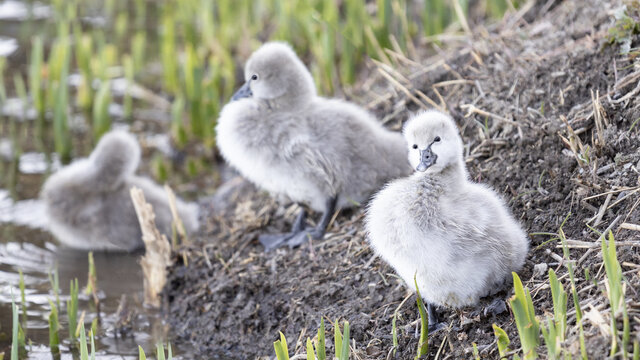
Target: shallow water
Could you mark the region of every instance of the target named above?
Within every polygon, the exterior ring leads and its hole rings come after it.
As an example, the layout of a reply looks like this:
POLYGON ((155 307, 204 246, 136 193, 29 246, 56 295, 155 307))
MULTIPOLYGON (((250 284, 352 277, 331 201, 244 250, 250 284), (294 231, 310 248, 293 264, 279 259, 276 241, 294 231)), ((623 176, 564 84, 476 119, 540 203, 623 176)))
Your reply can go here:
MULTIPOLYGON (((88 270, 88 257, 86 252, 78 251, 59 246, 53 236, 46 231, 47 224, 42 205, 37 199, 12 199, 9 191, 0 189, 0 351, 9 355, 11 323, 11 293, 20 303, 19 270, 24 273, 25 290, 27 309, 27 341, 33 342, 28 351, 30 359, 51 359, 51 354, 47 345, 49 340, 48 317, 50 310, 49 301, 56 301, 49 278, 54 268, 58 271, 60 290, 60 307, 61 339, 68 337, 67 316, 64 304, 68 298, 70 281, 77 278, 81 289, 86 285, 88 270)), ((92 298, 81 293, 79 300, 79 313, 85 312, 85 326, 89 328, 93 319, 99 316, 99 335, 96 340, 99 359, 121 358, 137 358, 137 346, 141 345, 148 354, 152 353, 156 343, 170 340, 169 328, 163 323, 161 314, 142 305, 142 272, 138 260, 141 254, 95 253, 94 257, 98 278, 99 311, 97 311, 92 298), (118 330, 118 306, 123 295, 127 297, 128 307, 132 314, 129 331, 122 337, 118 330)), ((20 167, 36 173, 45 168, 40 164, 42 156, 23 157, 23 163, 20 167)), ((174 354, 185 354, 179 347, 174 347, 174 354)), ((63 359, 71 354, 63 349, 63 359)))

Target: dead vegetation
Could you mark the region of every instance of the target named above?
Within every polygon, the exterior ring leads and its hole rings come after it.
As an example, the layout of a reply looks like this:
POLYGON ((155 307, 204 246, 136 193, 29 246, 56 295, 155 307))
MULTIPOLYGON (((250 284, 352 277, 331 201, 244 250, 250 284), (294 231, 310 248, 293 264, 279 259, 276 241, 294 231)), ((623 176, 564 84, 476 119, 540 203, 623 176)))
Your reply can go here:
MULTIPOLYGON (((371 63, 351 97, 367 106, 388 126, 397 130, 412 111, 434 107, 448 110, 456 119, 466 145, 466 162, 473 180, 490 184, 507 199, 512 210, 531 235, 532 248, 521 278, 530 291, 537 316, 554 313, 547 270, 553 268, 565 290, 571 289, 567 265, 574 266, 576 291, 581 310, 588 358, 608 357, 612 345, 611 313, 600 238, 610 231, 614 234, 622 270, 632 340, 640 337, 640 195, 640 99, 640 68, 632 52, 622 53, 619 47, 608 43, 619 1, 530 1, 518 12, 508 16, 493 28, 475 28, 472 36, 456 37, 444 43, 437 55, 411 58, 397 51, 388 51, 389 63, 371 63), (569 256, 563 254, 560 238, 565 235, 569 256)), ((388 266, 372 255, 362 228, 363 209, 336 214, 325 239, 293 250, 282 249, 265 254, 256 239, 259 232, 287 230, 298 206, 282 206, 237 178, 218 193, 205 232, 186 247, 171 269, 166 289, 168 318, 177 333, 203 353, 215 358, 251 358, 273 355, 272 344, 283 330, 296 353, 304 352, 304 340, 315 333, 323 316, 328 326, 339 317, 351 323, 352 359, 392 359, 392 317, 407 294, 403 284, 388 266)), ((519 352, 518 334, 511 313, 486 317, 481 306, 457 311, 444 310, 442 314, 451 326, 430 336, 429 359, 471 358, 474 342, 481 358, 499 357, 492 323, 502 327, 511 340, 511 355, 519 352)), ((397 323, 399 343, 396 358, 413 358, 418 341, 414 336, 417 312, 412 300, 399 307, 397 323)), ((575 358, 581 353, 575 306, 569 300, 567 337, 560 347, 575 358)), ((507 300, 514 291, 509 288, 496 296, 507 300)), ((637 36, 631 38, 631 49, 639 45, 637 36)), ((538 352, 541 357, 547 356, 542 348, 538 352)))

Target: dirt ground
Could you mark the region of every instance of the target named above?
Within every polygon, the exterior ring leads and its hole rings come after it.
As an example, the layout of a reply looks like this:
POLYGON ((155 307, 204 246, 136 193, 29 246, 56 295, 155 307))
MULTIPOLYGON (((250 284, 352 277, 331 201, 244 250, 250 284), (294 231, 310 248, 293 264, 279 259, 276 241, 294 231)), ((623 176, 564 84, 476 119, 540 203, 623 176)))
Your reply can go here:
MULTIPOLYGON (((398 129, 411 113, 434 105, 446 108, 453 115, 466 142, 466 163, 473 179, 493 186, 506 200, 531 237, 531 251, 520 278, 531 291, 538 316, 553 313, 546 268, 554 268, 568 290, 568 277, 558 240, 552 240, 566 217, 563 229, 569 239, 570 257, 576 261, 577 287, 582 308, 586 313, 585 332, 589 358, 604 358, 609 352, 609 308, 605 295, 599 237, 598 231, 612 230, 618 243, 619 258, 628 284, 627 295, 634 338, 640 333, 640 252, 640 231, 624 229, 623 223, 640 224, 640 122, 630 129, 640 116, 639 86, 640 72, 632 56, 620 54, 620 46, 607 44, 618 1, 542 1, 509 16, 492 28, 475 28, 472 36, 442 40, 437 56, 421 57, 428 45, 418 45, 414 56, 390 55, 391 66, 370 63, 349 97, 366 106, 391 128, 398 129)), ((296 216, 297 205, 279 204, 239 178, 230 176, 209 205, 210 211, 205 232, 177 253, 164 294, 167 319, 176 332, 206 357, 244 359, 274 356, 273 343, 281 330, 287 337, 291 352, 304 353, 305 338, 314 336, 323 317, 331 335, 335 319, 350 321, 353 359, 386 359, 391 357, 393 313, 408 293, 403 283, 384 262, 374 256, 364 236, 362 208, 343 212, 336 217, 325 239, 296 249, 281 249, 265 254, 256 237, 262 232, 284 232, 296 216)), ((509 311, 497 316, 484 316, 483 305, 497 297, 506 301, 513 293, 509 288, 475 308, 439 311, 450 327, 431 335, 428 358, 450 359, 471 358, 472 343, 476 343, 482 358, 498 358, 492 323, 496 323, 508 332, 514 349, 520 348, 515 324, 509 311)), ((414 295, 399 309, 397 359, 414 357, 418 340, 414 335, 417 312, 414 295)), ((569 335, 565 348, 579 355, 574 307, 569 300, 569 335)))

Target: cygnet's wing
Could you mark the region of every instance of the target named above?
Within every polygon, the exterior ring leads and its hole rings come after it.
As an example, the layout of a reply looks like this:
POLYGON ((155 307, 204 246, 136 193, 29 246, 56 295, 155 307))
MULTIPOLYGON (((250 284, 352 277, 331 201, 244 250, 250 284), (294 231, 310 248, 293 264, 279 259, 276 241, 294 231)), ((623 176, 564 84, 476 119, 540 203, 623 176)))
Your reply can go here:
POLYGON ((40 196, 46 203, 52 213, 59 213, 72 214, 76 208, 84 206, 85 200, 93 190, 93 182, 91 181, 95 175, 95 170, 90 161, 86 159, 81 159, 63 168, 49 177, 42 188, 40 196))
POLYGON ((314 182, 329 196, 336 196, 339 192, 342 184, 342 180, 339 175, 340 162, 338 161, 336 152, 331 143, 327 143, 326 139, 319 138, 317 133, 310 131, 306 132, 300 131, 291 133, 289 138, 285 139, 282 147, 281 156, 284 161, 290 164, 299 166, 298 170, 303 172, 306 178, 314 182))
POLYGON ((455 209, 451 209, 451 214, 446 221, 450 221, 450 226, 456 230, 458 240, 452 243, 452 247, 459 247, 458 251, 467 255, 483 258, 503 257, 508 255, 509 247, 505 246, 504 231, 502 224, 504 222, 505 212, 496 194, 488 188, 480 184, 468 183, 460 193, 456 195, 455 209))

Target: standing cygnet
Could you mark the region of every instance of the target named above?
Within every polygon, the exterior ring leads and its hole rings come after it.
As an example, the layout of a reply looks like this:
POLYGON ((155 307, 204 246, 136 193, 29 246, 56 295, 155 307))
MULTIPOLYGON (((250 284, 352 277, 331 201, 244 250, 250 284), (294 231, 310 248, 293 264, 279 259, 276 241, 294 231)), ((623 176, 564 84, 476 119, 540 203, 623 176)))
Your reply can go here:
POLYGON ((252 54, 245 67, 245 83, 222 110, 217 127, 217 144, 224 158, 245 177, 260 187, 276 195, 284 195, 295 202, 307 204, 314 210, 323 212, 322 218, 315 228, 306 228, 304 210, 300 213, 290 234, 262 235, 259 240, 269 250, 287 242, 291 247, 301 244, 309 238, 318 239, 322 238, 336 207, 341 208, 366 201, 372 193, 389 180, 410 174, 411 170, 406 161, 407 152, 401 135, 386 129, 368 113, 356 105, 340 100, 317 97, 311 74, 289 46, 283 43, 271 42, 264 45, 252 54))
POLYGON ((481 297, 497 292, 514 271, 520 270, 524 263, 529 245, 528 239, 518 222, 514 219, 503 200, 491 188, 469 181, 463 158, 463 145, 454 122, 448 115, 435 111, 428 111, 415 116, 405 125, 404 134, 409 147, 409 161, 416 172, 409 177, 393 181, 377 194, 369 205, 366 222, 369 239, 376 253, 391 265, 404 280, 410 289, 414 289, 414 275, 421 294, 428 305, 430 328, 435 328, 437 321, 434 305, 456 307, 476 304, 481 297))
MULTIPOLYGON (((54 174, 46 181, 40 195, 45 204, 51 231, 61 243, 73 248, 88 250, 132 251, 143 246, 140 227, 130 195, 130 188, 134 186, 142 188, 147 202, 152 205, 156 215, 156 224, 161 233, 171 236, 171 227, 173 219, 165 190, 160 186, 149 179, 133 175, 140 161, 141 151, 136 139, 129 133, 122 131, 113 131, 103 136, 89 158, 78 160, 54 174)), ((196 205, 177 200, 177 209, 187 231, 194 232, 198 227, 198 209, 196 205)))

